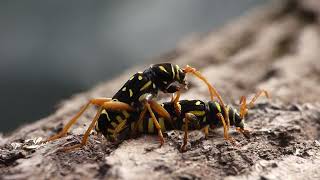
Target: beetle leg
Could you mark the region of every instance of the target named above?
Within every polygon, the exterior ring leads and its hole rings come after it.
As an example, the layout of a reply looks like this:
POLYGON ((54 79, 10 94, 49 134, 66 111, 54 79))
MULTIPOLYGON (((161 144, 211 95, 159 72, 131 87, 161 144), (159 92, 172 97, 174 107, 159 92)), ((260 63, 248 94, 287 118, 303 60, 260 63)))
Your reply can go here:
POLYGON ((247 104, 245 95, 244 97, 243 95, 240 99, 240 117, 243 118, 245 117, 248 111, 248 108, 252 108, 253 107, 255 102, 260 96, 264 94, 267 98, 270 98, 269 93, 265 90, 259 90, 252 99, 248 105, 247 104))
MULTIPOLYGON (((85 145, 86 145, 88 137, 89 137, 91 131, 94 127, 103 109, 120 110, 126 110, 131 111, 134 109, 129 105, 128 104, 121 102, 117 102, 113 101, 111 102, 104 102, 100 107, 98 111, 95 116, 90 125, 87 129, 82 139, 81 143, 68 147, 63 148, 64 151, 68 151, 73 150, 77 148, 79 148, 85 145)), ((125 125, 125 124, 121 123, 117 128, 117 132, 122 130, 125 125)), ((125 120, 124 122, 126 122, 125 120)))
POLYGON ((236 128, 237 131, 245 136, 245 138, 249 139, 250 137, 250 131, 245 129, 240 128, 236 128))
POLYGON ((180 147, 180 151, 183 152, 185 152, 187 150, 186 147, 188 140, 188 134, 189 122, 192 121, 197 121, 197 117, 194 114, 190 113, 186 113, 185 116, 184 120, 183 118, 184 124, 184 137, 182 146, 180 147))
POLYGON ((181 92, 180 94, 180 87, 178 85, 174 84, 170 85, 166 90, 167 94, 168 93, 176 93, 176 96, 173 95, 175 94, 172 94, 171 102, 175 104, 174 105, 175 111, 178 116, 180 116, 181 110, 178 104, 178 103, 180 96, 181 92))
POLYGON ((175 111, 178 116, 182 115, 181 114, 181 108, 179 104, 180 95, 181 95, 180 91, 178 91, 177 90, 176 95, 172 100, 171 102, 174 104, 175 111))
POLYGON ((58 139, 66 135, 71 126, 75 123, 76 123, 79 118, 91 104, 100 106, 104 103, 113 100, 110 98, 99 98, 95 99, 91 99, 86 105, 82 107, 78 113, 69 121, 59 133, 53 136, 49 137, 46 141, 46 142, 58 139))
POLYGON ((139 131, 138 128, 141 123, 143 123, 144 118, 147 111, 148 111, 147 107, 144 107, 143 111, 141 112, 138 120, 134 125, 133 133, 135 133, 132 135, 136 135, 139 131))
POLYGON ((99 117, 103 109, 103 107, 100 107, 97 113, 96 114, 96 115, 88 128, 85 133, 80 144, 73 145, 73 146, 63 148, 62 150, 65 151, 69 151, 73 150, 77 148, 80 148, 85 145, 92 129, 94 128, 95 124, 99 117))
POLYGON ((252 100, 251 100, 249 104, 249 108, 252 108, 254 106, 254 102, 258 99, 257 98, 264 94, 267 98, 270 98, 269 93, 265 90, 259 90, 255 95, 252 100))
POLYGON ((202 129, 205 135, 206 140, 207 139, 209 134, 209 125, 206 126, 202 129))
POLYGON ((233 144, 235 143, 235 140, 231 137, 229 136, 228 131, 227 125, 223 116, 221 113, 218 113, 216 114, 223 125, 224 131, 224 138, 229 141, 233 144))
MULTIPOLYGON (((161 129, 161 127, 157 119, 154 114, 153 110, 160 116, 164 118, 169 121, 172 126, 174 125, 169 114, 166 109, 165 109, 158 103, 156 101, 151 98, 153 98, 152 94, 145 94, 139 98, 140 102, 144 104, 144 107, 146 107, 150 114, 153 122, 157 129, 160 140, 161 146, 163 145, 164 141, 163 135, 161 129)), ((142 120, 144 116, 141 116, 141 118, 142 120)))
POLYGON ((220 95, 216 90, 201 73, 194 68, 190 66, 187 65, 183 70, 186 73, 190 73, 197 77, 197 78, 201 80, 207 85, 211 98, 212 102, 213 101, 215 96, 217 97, 220 102, 221 105, 225 115, 228 123, 228 126, 230 126, 229 121, 229 117, 228 113, 226 109, 226 107, 220 95))
POLYGON ((145 105, 147 108, 151 116, 153 122, 157 129, 159 138, 160 138, 160 147, 164 144, 164 140, 163 135, 161 129, 161 127, 154 114, 149 103, 146 103, 145 105))
POLYGON ((151 98, 154 97, 150 94, 147 94, 144 96, 140 99, 139 99, 144 105, 149 104, 151 108, 151 112, 152 110, 154 111, 160 116, 164 118, 165 118, 165 120, 169 121, 170 125, 173 127, 174 127, 174 123, 173 123, 170 115, 167 110, 154 100, 151 98))

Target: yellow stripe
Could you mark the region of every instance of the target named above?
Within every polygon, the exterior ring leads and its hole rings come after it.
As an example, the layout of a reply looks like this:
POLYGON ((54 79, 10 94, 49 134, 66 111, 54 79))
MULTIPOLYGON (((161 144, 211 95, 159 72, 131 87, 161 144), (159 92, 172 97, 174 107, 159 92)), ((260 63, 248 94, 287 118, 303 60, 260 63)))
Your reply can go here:
POLYGON ((221 112, 221 108, 219 104, 220 103, 215 102, 215 104, 219 112, 221 112))
POLYGON ((171 63, 172 74, 173 76, 173 80, 175 77, 175 73, 174 68, 171 63))
POLYGON ((160 70, 161 70, 169 74, 166 69, 162 66, 159 66, 160 70))
POLYGON ((106 110, 104 108, 101 113, 102 114, 107 114, 106 110))
POLYGON ((126 111, 125 110, 123 111, 122 112, 125 117, 125 118, 129 118, 130 116, 130 114, 126 111))
POLYGON ((108 128, 107 131, 111 133, 112 133, 116 132, 112 129, 108 128))
POLYGON ((152 81, 149 81, 139 90, 142 91, 149 87, 152 83, 152 81))
POLYGON ((99 133, 100 130, 98 125, 100 124, 98 123, 96 123, 95 127, 96 131, 98 131, 99 133))
POLYGON ((180 80, 179 69, 181 68, 177 65, 175 65, 177 72, 177 79, 180 80))
POLYGON ((108 121, 112 121, 111 120, 109 116, 107 112, 106 114, 108 121))
POLYGON ((154 124, 151 117, 150 119, 149 117, 148 124, 148 131, 149 133, 153 133, 154 131, 154 124))
POLYGON ((190 113, 194 114, 196 116, 201 116, 205 115, 205 111, 190 111, 190 113))
POLYGON ((138 76, 138 80, 142 80, 142 76, 138 76))
POLYGON ((136 76, 133 76, 135 75, 131 76, 129 80, 135 79, 133 78, 136 76))
POLYGON ((104 109, 101 113, 101 114, 105 114, 107 117, 108 121, 112 121, 111 120, 106 110, 104 109))
POLYGON ((203 122, 206 122, 206 115, 203 119, 203 122))
POLYGON ((124 121, 120 116, 116 116, 116 118, 120 124, 121 123, 124 121))
POLYGON ((198 101, 194 104, 196 105, 200 105, 201 103, 202 102, 198 101))
POLYGON ((111 124, 115 129, 118 125, 118 124, 114 122, 111 122, 111 124))
POLYGON ((132 97, 133 93, 131 89, 129 89, 129 96, 132 97))
POLYGON ((126 122, 128 121, 124 120, 115 128, 115 133, 118 133, 123 130, 126 126, 126 122))
POLYGON ((111 134, 110 136, 109 134, 109 138, 113 139, 114 141, 116 139, 116 135, 115 134, 111 134))
POLYGON ((177 105, 180 110, 181 110, 181 106, 180 102, 177 102, 177 105))
POLYGON ((164 119, 163 118, 159 118, 159 123, 161 127, 161 131, 164 132, 166 131, 165 122, 164 124, 164 119))

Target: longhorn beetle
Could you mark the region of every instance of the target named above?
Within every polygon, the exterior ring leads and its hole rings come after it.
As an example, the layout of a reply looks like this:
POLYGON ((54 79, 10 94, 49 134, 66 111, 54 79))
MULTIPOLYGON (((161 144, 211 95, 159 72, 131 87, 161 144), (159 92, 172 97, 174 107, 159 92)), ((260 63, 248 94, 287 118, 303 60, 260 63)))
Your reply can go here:
MULTIPOLYGON (((185 68, 181 68, 177 65, 174 65, 170 63, 163 63, 152 65, 142 72, 139 72, 130 77, 129 79, 112 98, 98 98, 92 99, 83 107, 80 110, 65 126, 59 133, 47 139, 47 141, 51 141, 66 135, 69 129, 79 118, 90 105, 100 106, 94 118, 85 133, 80 144, 65 148, 65 150, 70 150, 84 146, 91 131, 95 126, 96 122, 103 116, 105 120, 109 122, 112 126, 106 130, 111 134, 110 138, 115 140, 117 134, 124 129, 129 122, 130 114, 134 113, 141 114, 141 120, 146 113, 148 111, 153 118, 151 118, 157 130, 161 145, 165 142, 162 134, 161 127, 154 115, 154 111, 162 117, 163 117, 172 124, 173 124, 169 113, 159 104, 155 100, 156 97, 159 91, 167 93, 172 93, 179 92, 181 86, 186 86, 186 82, 185 77, 188 73, 192 74, 205 83, 208 87, 212 101, 216 95, 223 108, 224 112, 226 112, 226 110, 222 99, 215 89, 208 82, 196 69, 187 65, 185 68)), ((176 102, 174 106, 177 112, 179 111, 178 105, 176 102)))
MULTIPOLYGON (((230 122, 228 123, 226 118, 227 116, 222 109, 222 104, 216 101, 210 101, 206 102, 199 100, 181 100, 177 102, 180 111, 176 112, 175 103, 179 97, 179 93, 171 102, 166 102, 160 105, 170 114, 173 120, 173 124, 171 124, 164 119, 161 115, 156 113, 155 116, 159 121, 162 131, 177 129, 180 130, 184 130, 184 139, 180 151, 185 152, 188 138, 188 130, 203 129, 206 137, 208 136, 209 127, 212 128, 217 127, 222 125, 224 129, 224 139, 234 142, 233 138, 228 135, 229 126, 235 126, 237 131, 243 134, 246 138, 250 138, 250 133, 245 128, 244 118, 248 112, 248 108, 252 108, 258 97, 264 94, 268 99, 269 97, 268 91, 260 90, 255 95, 248 105, 247 104, 245 96, 242 96, 240 100, 240 105, 239 114, 236 109, 229 105, 226 105, 225 107, 230 118, 230 122)), ((157 130, 154 124, 152 115, 147 115, 143 118, 140 117, 139 121, 127 121, 133 124, 128 124, 122 129, 123 131, 119 132, 119 136, 123 139, 127 138, 131 134, 135 134, 136 132, 153 134, 157 130), (138 128, 136 129, 137 124, 138 128)), ((101 116, 97 124, 96 130, 102 133, 106 138, 110 137, 110 132, 106 130, 112 126, 112 121, 110 122, 105 120, 106 116, 101 116)), ((138 114, 131 114, 133 115, 129 118, 138 119, 138 114)))

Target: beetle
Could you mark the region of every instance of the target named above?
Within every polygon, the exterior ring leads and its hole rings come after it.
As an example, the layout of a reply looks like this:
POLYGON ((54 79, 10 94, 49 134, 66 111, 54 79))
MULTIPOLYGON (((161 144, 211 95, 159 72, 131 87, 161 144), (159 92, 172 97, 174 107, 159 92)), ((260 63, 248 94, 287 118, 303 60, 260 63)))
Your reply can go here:
MULTIPOLYGON (((212 100, 217 97, 220 103, 224 104, 222 99, 214 87, 210 85, 206 78, 201 75, 201 73, 194 68, 187 65, 185 68, 181 68, 177 65, 169 63, 154 64, 142 72, 138 72, 133 75, 129 79, 112 98, 98 98, 90 99, 88 103, 80 109, 80 111, 69 121, 59 133, 47 139, 47 142, 57 139, 66 135, 71 126, 75 123, 87 108, 91 105, 95 105, 99 107, 97 112, 90 125, 87 129, 80 143, 70 147, 65 148, 65 150, 70 150, 81 147, 85 145, 92 129, 96 126, 96 122, 103 116, 107 117, 103 119, 109 122, 112 126, 105 130, 112 134, 109 138, 116 139, 116 135, 131 121, 129 121, 131 114, 140 114, 141 118, 148 112, 154 116, 154 112, 165 118, 167 122, 173 123, 169 114, 155 99, 159 91, 167 93, 175 93, 180 94, 181 86, 185 88, 187 84, 185 78, 188 73, 192 74, 196 77, 204 82, 207 86, 212 100)), ((152 118, 153 122, 157 130, 158 135, 160 139, 160 145, 164 144, 164 140, 160 125, 156 118, 152 118)), ((178 104, 176 99, 174 106, 177 112, 179 111, 178 104)), ((223 105, 224 112, 226 111, 223 105)))
MULTIPOLYGON (((161 127, 161 131, 165 132, 166 131, 175 129, 185 131, 183 143, 180 150, 185 153, 188 139, 188 131, 193 130, 202 129, 207 137, 209 128, 213 128, 223 126, 224 130, 224 138, 234 143, 233 138, 228 135, 229 126, 234 126, 238 132, 242 133, 247 138, 251 137, 249 131, 245 129, 245 124, 244 119, 248 111, 248 109, 253 107, 256 100, 262 95, 265 95, 268 99, 270 94, 265 90, 259 90, 247 106, 246 97, 242 95, 240 102, 239 114, 237 109, 229 105, 225 105, 230 121, 226 118, 228 117, 222 109, 222 104, 217 101, 188 100, 179 100, 178 105, 180 110, 178 113, 175 108, 175 101, 180 97, 176 96, 171 102, 162 103, 161 106, 169 113, 173 120, 173 124, 171 124, 163 117, 159 114, 154 114, 155 118, 157 118, 161 127)), ((132 122, 131 126, 128 122, 121 130, 122 131, 117 132, 121 139, 126 139, 137 132, 151 134, 155 133, 157 129, 154 124, 152 115, 147 115, 138 121, 127 121, 132 122), (138 124, 138 129, 134 128, 138 124)), ((106 115, 103 115, 99 120, 97 124, 96 130, 108 138, 110 133, 106 130, 111 126, 113 122, 105 121, 106 115)), ((139 115, 138 113, 130 115, 132 119, 137 119, 139 115)))

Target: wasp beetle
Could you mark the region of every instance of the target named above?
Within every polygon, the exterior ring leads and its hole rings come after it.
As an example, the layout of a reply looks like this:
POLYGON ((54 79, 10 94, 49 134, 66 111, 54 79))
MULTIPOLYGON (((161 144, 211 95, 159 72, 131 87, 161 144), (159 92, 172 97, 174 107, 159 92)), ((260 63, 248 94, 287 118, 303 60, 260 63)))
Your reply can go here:
MULTIPOLYGON (((192 74, 205 83, 208 87, 212 101, 216 96, 218 99, 220 104, 223 104, 223 101, 213 86, 211 86, 205 78, 194 68, 187 65, 185 68, 181 68, 177 65, 174 65, 170 63, 153 64, 142 72, 138 72, 133 75, 129 79, 112 98, 99 98, 91 99, 64 127, 59 133, 47 139, 47 141, 51 141, 57 139, 66 135, 69 129, 79 118, 90 105, 95 105, 99 107, 97 112, 90 125, 86 131, 80 144, 65 148, 65 150, 70 150, 84 146, 91 131, 95 126, 97 130, 103 131, 103 129, 100 125, 96 126, 97 120, 102 125, 101 118, 112 126, 107 128, 105 134, 109 134, 108 138, 113 138, 129 124, 132 123, 133 118, 129 118, 134 114, 138 114, 142 120, 147 111, 148 113, 155 118, 152 119, 160 139, 161 145, 165 142, 162 134, 161 127, 158 121, 154 116, 154 112, 172 124, 173 124, 170 114, 155 100, 159 91, 167 93, 175 93, 175 91, 178 95, 181 88, 187 85, 185 77, 188 73, 192 74)), ((177 112, 179 111, 178 103, 178 97, 174 104, 174 106, 177 112)), ((223 105, 222 107, 225 113, 226 111, 223 105)))
MULTIPOLYGON (((177 102, 180 110, 178 113, 176 110, 174 101, 179 97, 175 97, 171 102, 162 103, 161 106, 169 113, 173 121, 173 125, 167 121, 160 114, 154 113, 155 117, 159 120, 159 123, 163 132, 176 129, 184 131, 184 139, 181 148, 182 152, 186 151, 186 148, 188 136, 188 130, 193 130, 202 129, 204 132, 206 137, 208 136, 209 128, 213 128, 223 126, 224 130, 224 138, 234 143, 233 138, 228 135, 229 126, 234 126, 236 130, 243 134, 247 138, 251 137, 249 131, 245 129, 244 117, 245 117, 249 108, 253 107, 254 103, 260 95, 264 94, 265 96, 269 98, 268 92, 264 90, 260 90, 255 95, 248 105, 244 96, 241 97, 240 102, 239 114, 236 109, 229 105, 225 105, 230 121, 222 108, 222 103, 215 101, 210 101, 206 102, 199 100, 181 100, 177 102)), ((119 133, 120 139, 124 139, 129 138, 132 134, 137 132, 142 133, 152 134, 157 132, 157 129, 154 124, 152 115, 146 115, 142 120, 140 117, 139 121, 130 120, 127 122, 133 122, 130 124, 126 124, 119 133)), ((102 133, 105 137, 109 138, 111 134, 107 129, 112 127, 113 121, 107 121, 107 114, 104 114, 98 121, 96 130, 102 133)), ((135 119, 139 118, 139 114, 132 114, 131 118, 135 119)))

